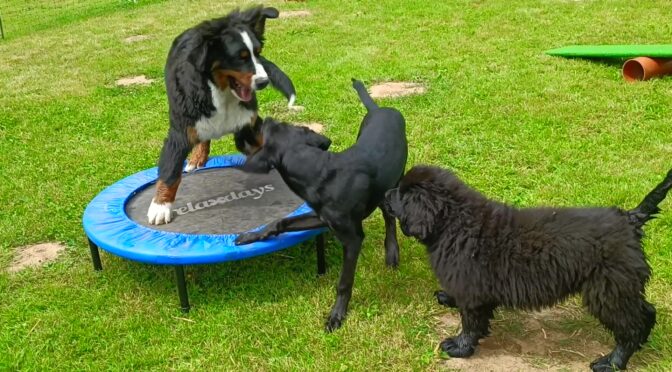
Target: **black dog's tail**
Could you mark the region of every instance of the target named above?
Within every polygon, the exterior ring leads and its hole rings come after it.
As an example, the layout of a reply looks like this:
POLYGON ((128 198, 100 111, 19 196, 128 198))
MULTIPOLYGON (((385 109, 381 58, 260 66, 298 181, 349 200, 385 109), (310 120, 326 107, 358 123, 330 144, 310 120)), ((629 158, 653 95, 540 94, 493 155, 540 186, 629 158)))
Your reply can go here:
POLYGON ((373 110, 378 109, 378 105, 376 104, 368 93, 365 87, 361 81, 352 78, 353 87, 357 92, 361 101, 367 109, 369 111, 373 110))
POLYGON ((648 221, 654 218, 656 214, 660 212, 658 205, 666 198, 668 192, 672 187, 672 170, 670 170, 663 181, 654 188, 650 193, 646 195, 642 202, 635 208, 627 212, 628 213, 632 222, 639 226, 643 225, 648 221))
POLYGON ((290 78, 276 65, 272 62, 260 56, 259 58, 262 65, 268 74, 269 80, 272 86, 276 89, 282 93, 289 102, 289 106, 293 106, 296 95, 295 88, 290 78))

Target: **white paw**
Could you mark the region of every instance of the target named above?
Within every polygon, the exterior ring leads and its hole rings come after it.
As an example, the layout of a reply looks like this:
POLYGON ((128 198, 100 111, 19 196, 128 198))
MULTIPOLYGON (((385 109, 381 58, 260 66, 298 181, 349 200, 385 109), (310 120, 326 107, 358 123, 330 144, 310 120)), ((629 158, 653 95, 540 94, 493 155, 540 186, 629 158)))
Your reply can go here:
POLYGON ((195 164, 194 164, 189 163, 185 166, 184 171, 188 173, 196 169, 199 169, 203 167, 199 167, 195 164))
POLYGON ((188 173, 189 172, 194 171, 192 170, 196 169, 196 165, 194 165, 190 163, 189 163, 185 166, 184 171, 188 173))
POLYGON ((289 100, 287 106, 289 110, 298 111, 302 111, 305 109, 304 107, 299 105, 295 105, 296 96, 294 95, 292 95, 289 100))
POLYGON ((169 223, 171 220, 171 211, 172 203, 156 203, 153 198, 147 214, 149 224, 160 225, 160 224, 169 223))

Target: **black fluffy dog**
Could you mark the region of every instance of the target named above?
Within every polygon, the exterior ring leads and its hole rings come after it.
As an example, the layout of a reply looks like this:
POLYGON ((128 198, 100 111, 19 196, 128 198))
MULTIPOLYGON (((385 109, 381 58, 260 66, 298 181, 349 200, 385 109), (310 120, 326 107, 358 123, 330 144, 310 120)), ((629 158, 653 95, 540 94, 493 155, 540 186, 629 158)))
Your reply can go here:
MULTIPOLYGON (((256 172, 268 172, 272 168, 276 168, 289 188, 308 203, 315 213, 283 219, 270 224, 260 231, 240 235, 236 243, 241 244, 249 243, 285 232, 303 230, 328 226, 343 245, 344 251, 343 267, 337 290, 337 299, 327 320, 326 329, 331 331, 340 327, 345 317, 352 290, 356 266, 364 235, 362 223, 377 207, 382 207, 385 192, 397 186, 403 174, 407 158, 407 144, 404 118, 397 110, 390 108, 380 108, 374 103, 361 82, 353 80, 353 85, 368 111, 360 126, 357 142, 350 148, 338 154, 326 151, 330 144, 330 140, 305 128, 276 122, 267 118, 262 125, 264 144, 261 150, 247 159, 244 169, 256 172)), ((394 219, 383 211, 386 229, 385 247, 387 266, 398 266, 399 252, 396 237, 396 225, 394 219)))
POLYGON ((398 188, 386 193, 385 209, 399 220, 403 233, 416 238, 426 245, 432 267, 444 291, 436 294, 439 302, 460 308, 463 329, 457 337, 445 339, 440 347, 452 357, 467 357, 473 354, 479 339, 487 335, 494 308, 499 306, 534 310, 553 305, 575 293, 582 293, 584 306, 615 336, 616 346, 611 353, 590 363, 593 371, 609 371, 615 368, 624 369, 630 357, 647 339, 657 319, 654 307, 645 300, 645 287, 650 275, 650 269, 641 246, 642 226, 659 211, 658 205, 672 186, 672 171, 635 209, 627 211, 616 208, 543 208, 517 209, 488 199, 462 182, 451 172, 436 167, 416 166, 403 177, 398 188))

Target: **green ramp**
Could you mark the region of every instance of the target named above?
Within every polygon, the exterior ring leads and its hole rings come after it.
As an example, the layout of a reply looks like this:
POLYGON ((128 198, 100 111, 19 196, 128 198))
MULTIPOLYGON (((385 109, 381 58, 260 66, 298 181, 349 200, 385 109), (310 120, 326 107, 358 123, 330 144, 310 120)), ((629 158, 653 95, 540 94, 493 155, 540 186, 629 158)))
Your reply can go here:
POLYGON ((549 55, 566 57, 587 58, 627 58, 644 56, 648 57, 663 58, 672 58, 672 44, 652 44, 650 45, 577 45, 548 50, 545 53, 549 55))

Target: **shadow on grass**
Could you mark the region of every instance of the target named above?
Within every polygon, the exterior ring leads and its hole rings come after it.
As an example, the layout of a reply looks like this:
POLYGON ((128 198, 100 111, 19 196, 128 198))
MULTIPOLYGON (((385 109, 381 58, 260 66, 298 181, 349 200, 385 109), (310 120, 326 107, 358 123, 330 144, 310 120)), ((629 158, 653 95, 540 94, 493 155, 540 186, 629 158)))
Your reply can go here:
MULTIPOLYGON (((224 303, 234 300, 249 300, 255 302, 277 302, 300 293, 310 295, 307 290, 318 288, 323 282, 317 274, 317 263, 315 241, 311 240, 281 251, 244 260, 225 262, 207 265, 185 265, 185 272, 189 297, 192 306, 205 307, 212 303, 224 303)), ((174 302, 166 305, 178 309, 179 305, 174 266, 145 264, 124 259, 103 252, 103 269, 102 274, 108 276, 110 281, 116 277, 123 282, 125 277, 152 292, 158 297, 174 298, 174 302)), ((327 234, 325 249, 327 265, 327 272, 324 277, 332 278, 335 272, 340 273, 341 255, 340 244, 327 234)), ((122 294, 125 290, 121 282, 117 290, 122 294)))

